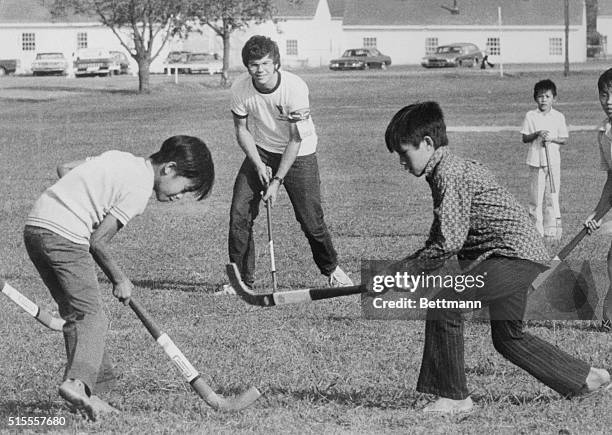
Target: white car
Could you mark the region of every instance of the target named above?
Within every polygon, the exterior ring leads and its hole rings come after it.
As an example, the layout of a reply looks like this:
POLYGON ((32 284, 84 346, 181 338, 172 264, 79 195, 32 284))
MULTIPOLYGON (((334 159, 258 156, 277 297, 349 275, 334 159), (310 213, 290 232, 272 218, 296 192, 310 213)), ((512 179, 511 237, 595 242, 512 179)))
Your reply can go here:
POLYGON ((79 49, 75 54, 74 69, 75 76, 79 77, 88 75, 95 76, 110 76, 112 73, 112 67, 114 63, 114 59, 108 50, 97 48, 88 48, 86 49, 79 49))
POLYGON ((34 76, 45 74, 64 74, 66 71, 68 66, 68 62, 62 53, 57 53, 38 53, 32 64, 31 69, 34 76))
POLYGON ((187 55, 185 63, 179 66, 179 68, 190 74, 193 73, 206 73, 210 75, 217 73, 222 73, 223 67, 223 63, 216 54, 208 53, 192 53, 187 55))

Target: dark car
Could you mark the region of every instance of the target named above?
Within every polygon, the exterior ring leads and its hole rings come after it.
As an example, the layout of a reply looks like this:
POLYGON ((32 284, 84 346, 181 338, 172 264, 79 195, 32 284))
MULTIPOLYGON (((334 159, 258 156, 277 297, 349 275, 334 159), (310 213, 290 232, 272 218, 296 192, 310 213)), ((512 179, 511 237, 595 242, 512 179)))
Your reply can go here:
POLYGON ((475 44, 469 43, 454 43, 450 44, 438 46, 433 54, 423 57, 422 60, 421 65, 426 68, 467 66, 471 67, 479 64, 484 56, 484 54, 475 44))
POLYGON ((111 66, 111 73, 114 75, 124 74, 128 74, 129 70, 129 62, 128 58, 126 54, 120 51, 109 51, 110 54, 113 60, 113 64, 111 66))
POLYGON ((361 48, 357 49, 347 49, 340 58, 331 60, 329 67, 332 70, 337 70, 356 69, 365 70, 371 68, 376 68, 385 69, 391 65, 391 58, 383 54, 376 48, 361 48))

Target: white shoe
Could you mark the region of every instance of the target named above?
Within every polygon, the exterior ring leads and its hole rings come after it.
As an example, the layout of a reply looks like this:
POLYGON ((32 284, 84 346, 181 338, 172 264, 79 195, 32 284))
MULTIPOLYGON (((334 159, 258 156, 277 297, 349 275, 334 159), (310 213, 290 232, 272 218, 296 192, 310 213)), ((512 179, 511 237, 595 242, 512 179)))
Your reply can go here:
POLYGON ((463 413, 467 413, 472 411, 474 406, 471 398, 467 397, 466 399, 460 400, 455 400, 447 398, 440 397, 434 402, 430 404, 423 409, 423 412, 428 413, 453 414, 463 413))
POLYGON ((338 266, 334 270, 329 277, 329 287, 339 287, 354 286, 353 282, 345 272, 338 266))
POLYGON ((214 293, 214 295, 235 295, 237 294, 234 288, 229 284, 224 284, 222 287, 222 289, 214 293))

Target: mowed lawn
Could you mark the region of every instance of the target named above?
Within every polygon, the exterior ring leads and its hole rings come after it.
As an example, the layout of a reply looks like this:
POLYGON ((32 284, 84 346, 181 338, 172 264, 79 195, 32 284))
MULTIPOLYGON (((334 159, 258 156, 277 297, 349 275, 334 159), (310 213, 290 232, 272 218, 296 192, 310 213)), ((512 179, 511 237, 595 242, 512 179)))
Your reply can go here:
MULTIPOLYGON (((56 307, 28 258, 22 240, 22 225, 35 198, 56 179, 56 165, 114 148, 148 156, 170 135, 185 134, 200 136, 213 152, 218 177, 211 197, 199 203, 189 198, 174 204, 151 203, 144 215, 129 223, 114 240, 113 252, 136 286, 136 296, 217 393, 230 396, 255 385, 265 394, 250 409, 234 414, 212 411, 188 386, 133 313, 112 297, 110 284, 100 272, 101 286, 111 323, 107 344, 122 379, 106 398, 123 411, 93 424, 70 412, 56 393, 66 363, 62 334, 45 329, 5 297, 0 297, 0 432, 8 430, 8 417, 61 415, 67 418, 66 432, 79 433, 413 433, 607 433, 612 425, 612 393, 582 400, 567 401, 496 354, 486 324, 469 322, 466 328, 466 364, 469 387, 477 405, 475 413, 454 417, 429 416, 419 412, 427 398, 415 392, 424 336, 423 321, 364 321, 357 296, 297 306, 262 308, 248 306, 238 298, 212 295, 226 280, 228 214, 233 180, 244 155, 235 142, 229 107, 229 90, 219 88, 217 77, 183 77, 177 86, 168 77, 154 76, 151 95, 136 95, 136 78, 85 79, 6 77, 0 80, 0 146, 3 172, 0 182, 0 274, 14 286, 47 309, 56 307)), ((527 200, 526 146, 520 142, 519 128, 525 112, 533 107, 532 85, 541 78, 553 78, 559 89, 558 107, 571 125, 596 125, 604 118, 597 101, 596 72, 576 72, 566 79, 558 72, 515 73, 504 78, 477 70, 423 72, 398 68, 383 72, 332 73, 322 70, 302 72, 311 89, 312 112, 319 136, 319 159, 326 216, 342 265, 359 282, 361 260, 402 258, 421 246, 427 237, 432 214, 430 192, 425 180, 409 176, 384 146, 384 130, 393 113, 408 103, 432 99, 440 101, 451 127, 486 125, 516 126, 515 132, 449 132, 452 150, 484 162, 524 205, 527 200)), ((595 132, 572 132, 569 144, 562 149, 562 210, 566 243, 576 231, 599 197, 606 176, 599 171, 595 132)), ((280 288, 297 288, 323 284, 284 191, 273 211, 273 227, 280 288)), ((612 338, 587 323, 552 322, 529 325, 529 330, 596 366, 612 368, 612 338)), ((586 239, 572 254, 572 260, 591 260, 599 292, 606 287, 605 258, 611 237, 599 236, 586 239)), ((258 288, 270 287, 264 208, 255 226, 258 245, 258 288)), ((19 433, 36 429, 21 427, 19 433)))

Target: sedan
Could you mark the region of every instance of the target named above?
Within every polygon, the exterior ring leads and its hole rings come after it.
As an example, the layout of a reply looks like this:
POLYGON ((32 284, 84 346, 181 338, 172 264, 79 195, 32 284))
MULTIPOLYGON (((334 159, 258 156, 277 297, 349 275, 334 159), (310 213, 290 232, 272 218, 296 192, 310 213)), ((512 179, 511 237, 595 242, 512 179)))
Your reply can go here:
POLYGON ((68 62, 62 53, 38 53, 32 64, 31 69, 34 76, 45 74, 64 74, 68 66, 68 62))
POLYGON ((366 70, 370 68, 374 68, 385 69, 391 65, 391 58, 383 54, 376 48, 362 48, 358 49, 347 49, 340 58, 331 60, 329 67, 332 70, 358 69, 362 70, 366 70))
POLYGON ((421 65, 426 68, 443 67, 457 67, 466 66, 471 67, 480 63, 484 56, 483 52, 474 44, 470 43, 455 43, 451 44, 438 46, 433 54, 426 56, 422 59, 421 65))

